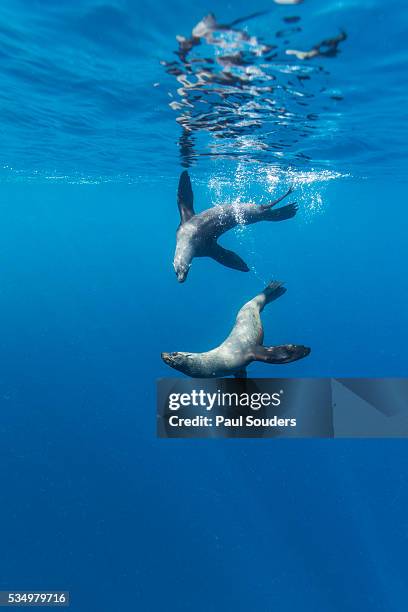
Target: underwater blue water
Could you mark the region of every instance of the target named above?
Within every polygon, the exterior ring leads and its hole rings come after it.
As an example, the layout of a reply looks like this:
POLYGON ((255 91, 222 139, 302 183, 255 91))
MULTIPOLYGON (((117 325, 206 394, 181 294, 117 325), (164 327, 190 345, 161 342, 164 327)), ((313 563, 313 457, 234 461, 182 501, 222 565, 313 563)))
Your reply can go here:
POLYGON ((172 2, 4 0, 0 9, 0 156, 1 203, 0 534, 0 589, 70 589, 74 612, 263 610, 267 611, 405 611, 408 597, 406 551, 408 532, 407 448, 404 440, 158 440, 155 436, 155 380, 174 374, 160 359, 160 351, 202 351, 217 345, 229 330, 239 307, 274 277, 285 281, 288 293, 265 309, 263 316, 266 343, 296 342, 312 346, 309 358, 286 366, 250 365, 249 376, 407 376, 408 323, 406 168, 407 158, 406 3, 395 0, 307 0, 293 7, 263 1, 249 8, 245 2, 172 2), (303 61, 278 55, 276 71, 277 94, 286 109, 295 103, 301 89, 287 91, 285 66, 322 66, 311 84, 310 108, 280 116, 224 140, 205 129, 197 132, 187 156, 179 146, 181 129, 169 101, 178 100, 178 83, 159 62, 175 59, 176 34, 186 35, 212 9, 223 24, 267 8, 271 12, 240 25, 255 36, 274 41, 285 16, 300 16, 302 29, 287 44, 296 49, 309 49, 320 40, 347 31, 337 55, 303 61), (189 165, 197 211, 221 202, 268 201, 293 183, 300 210, 294 220, 239 229, 223 237, 222 244, 237 251, 252 267, 248 275, 226 269, 208 259, 195 260, 186 284, 177 284, 172 265, 177 220, 176 193, 179 172, 189 165))

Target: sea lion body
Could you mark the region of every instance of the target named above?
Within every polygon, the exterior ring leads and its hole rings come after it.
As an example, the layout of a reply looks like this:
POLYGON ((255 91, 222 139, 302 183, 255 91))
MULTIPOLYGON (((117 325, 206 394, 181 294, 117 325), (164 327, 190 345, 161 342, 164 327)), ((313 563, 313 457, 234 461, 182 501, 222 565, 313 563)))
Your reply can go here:
POLYGON ((185 170, 180 177, 178 192, 178 203, 181 221, 176 234, 176 247, 173 265, 179 282, 185 282, 194 257, 202 257, 207 256, 228 267, 245 272, 249 270, 247 264, 235 253, 220 246, 217 241, 222 234, 238 225, 247 225, 262 221, 278 221, 291 218, 296 214, 297 208, 295 202, 273 211, 272 207, 293 191, 291 189, 283 196, 268 205, 258 205, 251 203, 244 203, 219 205, 196 214, 193 207, 193 194, 189 174, 185 170))
POLYGON ((172 367, 192 377, 201 378, 222 377, 231 374, 242 377, 246 377, 246 367, 253 361, 262 361, 268 363, 287 363, 305 357, 310 353, 310 349, 301 345, 294 345, 290 344, 273 347, 266 347, 262 346, 264 333, 260 314, 266 304, 283 294, 285 290, 280 282, 272 282, 258 295, 244 305, 238 313, 234 327, 225 341, 216 348, 204 353, 190 353, 186 352, 162 353, 163 360, 172 367))
POLYGON ((262 344, 263 338, 263 329, 260 317, 259 309, 252 299, 240 309, 234 326, 231 332, 224 342, 216 348, 204 353, 189 354, 187 358, 188 368, 188 375, 195 377, 221 377, 236 372, 242 372, 252 360, 251 347, 262 344))

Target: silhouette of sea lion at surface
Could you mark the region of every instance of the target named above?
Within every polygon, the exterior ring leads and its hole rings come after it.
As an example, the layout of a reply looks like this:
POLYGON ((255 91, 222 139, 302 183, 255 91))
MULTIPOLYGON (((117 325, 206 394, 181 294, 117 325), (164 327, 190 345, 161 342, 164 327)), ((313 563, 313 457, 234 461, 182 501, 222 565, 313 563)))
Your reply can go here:
POLYGON ((211 156, 220 155, 227 158, 238 155, 251 160, 263 161, 265 151, 270 151, 273 155, 285 149, 287 154, 303 161, 309 158, 303 151, 298 151, 300 139, 310 136, 309 120, 310 106, 318 119, 322 104, 326 104, 325 97, 317 95, 325 69, 315 60, 334 57, 340 52, 340 44, 347 36, 342 32, 333 38, 327 37, 319 43, 299 49, 294 41, 301 31, 301 17, 284 15, 276 4, 297 5, 299 1, 279 0, 272 8, 235 19, 227 24, 219 23, 213 13, 208 14, 195 25, 187 36, 178 35, 177 60, 160 62, 177 81, 176 100, 173 92, 169 92, 172 99, 168 104, 177 114, 176 120, 183 131, 179 142, 182 165, 189 168, 198 154, 193 138, 185 138, 185 133, 208 132, 214 138, 211 156), (274 23, 279 19, 292 26, 281 29, 277 26, 273 42, 242 28, 244 24, 269 13, 276 15, 264 20, 270 27, 269 35, 273 33, 274 23), (248 145, 254 142, 254 131, 260 134, 254 147, 248 145), (295 68, 293 72, 287 69, 288 60, 295 68), (234 138, 234 153, 229 144, 234 138))
POLYGON ((299 50, 293 49, 287 49, 286 52, 287 55, 293 55, 297 57, 297 59, 303 60, 321 56, 326 57, 333 57, 337 55, 339 51, 338 47, 340 43, 347 39, 347 35, 345 32, 341 32, 338 36, 332 38, 326 39, 315 45, 310 50, 306 51, 299 50))

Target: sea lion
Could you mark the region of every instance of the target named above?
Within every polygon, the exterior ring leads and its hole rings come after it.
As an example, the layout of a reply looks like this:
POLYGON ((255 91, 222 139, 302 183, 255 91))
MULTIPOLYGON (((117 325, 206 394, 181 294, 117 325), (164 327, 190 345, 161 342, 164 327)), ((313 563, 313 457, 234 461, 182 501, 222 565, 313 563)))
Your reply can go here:
POLYGON ((267 347, 263 346, 263 327, 260 314, 266 304, 279 297, 286 291, 281 282, 273 281, 258 295, 244 305, 238 313, 235 324, 230 334, 224 342, 215 349, 202 353, 175 352, 169 353, 163 352, 161 356, 165 363, 189 376, 199 378, 221 377, 233 374, 236 377, 246 378, 246 368, 252 361, 260 361, 265 363, 280 364, 292 362, 307 356, 310 352, 310 348, 300 345, 291 344, 267 347))
POLYGON ((292 187, 281 197, 267 205, 259 205, 248 203, 229 204, 217 206, 196 214, 193 207, 193 193, 189 173, 185 170, 180 177, 178 189, 178 206, 181 220, 176 235, 177 242, 173 264, 179 282, 184 282, 187 277, 193 258, 206 256, 214 259, 225 266, 245 272, 249 271, 247 264, 236 254, 220 246, 217 241, 222 234, 239 224, 244 225, 252 224, 261 221, 279 221, 292 218, 296 213, 297 207, 295 202, 275 210, 271 209, 293 191, 292 187))

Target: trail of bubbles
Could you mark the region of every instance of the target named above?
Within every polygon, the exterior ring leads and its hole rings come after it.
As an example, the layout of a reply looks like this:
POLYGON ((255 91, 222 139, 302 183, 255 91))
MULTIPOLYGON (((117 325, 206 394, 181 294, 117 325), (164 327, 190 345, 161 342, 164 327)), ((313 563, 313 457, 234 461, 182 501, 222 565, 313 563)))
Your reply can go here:
POLYGON ((327 183, 331 181, 349 177, 349 175, 327 170, 319 170, 301 171, 291 168, 284 172, 268 169, 266 171, 266 188, 276 196, 276 188, 280 183, 283 178, 287 183, 288 188, 291 184, 294 189, 294 197, 298 204, 303 217, 306 222, 311 222, 316 214, 321 214, 324 210, 325 206, 324 199, 324 191, 327 183))
MULTIPOLYGON (((302 211, 310 218, 314 215, 322 212, 324 208, 323 194, 325 185, 331 181, 349 177, 349 175, 327 170, 314 170, 302 171, 292 168, 284 170, 278 167, 272 167, 268 165, 250 165, 242 163, 238 163, 235 171, 227 173, 232 179, 227 179, 225 174, 213 174, 207 183, 213 205, 229 204, 236 208, 239 222, 239 204, 249 202, 259 204, 263 204, 280 195, 291 186, 294 188, 294 197, 299 204, 302 211)), ((237 230, 240 234, 245 231, 245 226, 240 225, 237 230)))
MULTIPOLYGON (((294 189, 293 199, 298 203, 303 222, 311 223, 316 215, 321 214, 325 210, 324 191, 329 182, 350 176, 326 170, 314 170, 302 171, 292 168, 286 170, 276 167, 257 165, 249 165, 243 162, 239 162, 234 171, 222 174, 213 174, 208 181, 208 187, 212 203, 215 207, 225 204, 230 204, 232 208, 236 210, 237 225, 234 231, 239 244, 250 256, 249 261, 255 262, 258 251, 254 232, 252 227, 243 224, 241 203, 249 203, 260 204, 269 202, 280 195, 292 185, 294 189)), ((250 267, 251 271, 261 284, 266 284, 271 280, 260 273, 256 264, 252 263, 250 267)))

